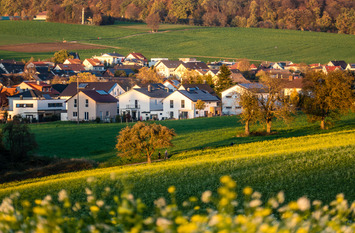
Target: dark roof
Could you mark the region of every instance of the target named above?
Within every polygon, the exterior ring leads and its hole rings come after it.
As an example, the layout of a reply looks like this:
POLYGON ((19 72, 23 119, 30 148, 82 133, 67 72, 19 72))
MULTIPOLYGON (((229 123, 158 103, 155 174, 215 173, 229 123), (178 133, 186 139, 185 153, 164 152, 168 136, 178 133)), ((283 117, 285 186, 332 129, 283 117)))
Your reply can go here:
POLYGON ((148 88, 149 84, 153 89, 164 89, 167 87, 165 86, 161 83, 147 83, 145 84, 137 84, 137 86, 139 86, 141 88, 148 88))
POLYGON ((237 84, 247 89, 251 90, 253 89, 260 93, 266 93, 268 88, 262 84, 258 83, 239 83, 241 84, 237 84))
POLYGON ((187 90, 187 88, 194 89, 204 90, 208 92, 208 93, 212 95, 217 96, 217 95, 214 90, 215 89, 211 88, 208 84, 182 84, 181 87, 184 87, 185 90, 187 90))
POLYGON ((148 90, 148 88, 136 88, 133 90, 135 90, 150 97, 155 98, 164 98, 171 94, 171 92, 163 89, 151 89, 150 93, 148 90))
POLYGON ((189 62, 185 63, 182 63, 182 65, 186 68, 195 70, 196 69, 207 69, 208 71, 209 67, 205 64, 207 63, 201 62, 189 62))
POLYGON ((345 69, 347 65, 348 64, 344 61, 342 60, 340 61, 329 61, 335 66, 341 66, 342 69, 345 69))
POLYGON ((47 98, 45 99, 51 98, 50 95, 51 94, 40 92, 42 91, 34 90, 29 90, 21 93, 19 93, 15 95, 7 97, 10 98, 19 98, 21 96, 24 98, 38 98, 42 97, 47 98))
POLYGON ((52 88, 56 90, 60 93, 62 93, 64 90, 68 85, 69 84, 54 84, 53 83, 52 88))
POLYGON ((168 68, 177 68, 177 67, 184 62, 181 61, 174 61, 166 60, 162 60, 159 62, 163 64, 168 68))
POLYGON ((70 70, 79 72, 81 71, 85 71, 85 66, 81 64, 57 64, 58 67, 62 70, 67 70, 71 71, 70 70))
POLYGON ((2 62, 0 63, 3 67, 2 68, 0 64, 0 67, 0 68, 4 70, 7 73, 19 73, 24 71, 24 67, 23 63, 17 64, 18 63, 2 62))
POLYGON ((114 103, 119 101, 114 97, 106 92, 102 90, 83 90, 80 92, 82 92, 86 95, 92 99, 97 102, 104 103, 114 103))
MULTIPOLYGON (((80 90, 84 90, 82 89, 89 90, 103 90, 107 92, 117 83, 114 82, 81 82, 80 81, 79 86, 81 85, 83 87, 78 89, 80 90)), ((76 82, 72 82, 66 87, 60 95, 61 96, 72 96, 76 94, 77 92, 77 84, 76 82)))
POLYGON ((118 53, 105 53, 111 56, 124 57, 125 57, 125 56, 118 53))
POLYGON ((215 96, 211 95, 211 94, 204 90, 199 90, 195 89, 197 90, 189 90, 191 91, 183 90, 178 90, 178 92, 179 92, 185 96, 190 99, 194 102, 198 101, 196 100, 209 101, 219 101, 219 99, 215 96))

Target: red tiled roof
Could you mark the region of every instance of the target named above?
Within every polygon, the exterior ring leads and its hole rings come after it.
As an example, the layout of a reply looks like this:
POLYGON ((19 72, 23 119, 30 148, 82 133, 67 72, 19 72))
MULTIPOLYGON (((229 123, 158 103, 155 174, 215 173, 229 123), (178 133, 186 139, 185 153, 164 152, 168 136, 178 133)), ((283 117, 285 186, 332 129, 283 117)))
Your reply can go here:
POLYGON ((341 70, 342 68, 339 66, 324 66, 324 68, 325 68, 327 72, 329 72, 337 70, 341 70))
POLYGON ((286 88, 293 88, 302 89, 303 87, 303 79, 301 78, 297 78, 299 79, 295 79, 291 81, 290 81, 287 79, 283 80, 284 84, 283 87, 286 88))
POLYGON ((69 59, 65 60, 67 61, 71 64, 82 64, 81 60, 79 59, 69 59))
POLYGON ((85 59, 93 66, 103 66, 105 65, 101 64, 100 60, 96 59, 85 59))
POLYGON ((134 57, 138 60, 142 60, 146 62, 148 61, 146 57, 140 53, 130 53, 129 55, 135 56, 134 57))

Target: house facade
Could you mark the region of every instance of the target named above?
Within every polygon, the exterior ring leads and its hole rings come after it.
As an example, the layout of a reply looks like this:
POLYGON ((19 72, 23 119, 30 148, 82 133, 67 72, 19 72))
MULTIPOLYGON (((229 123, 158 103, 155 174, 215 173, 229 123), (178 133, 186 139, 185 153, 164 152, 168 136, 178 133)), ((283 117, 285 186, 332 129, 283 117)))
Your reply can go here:
POLYGON ((155 64, 156 71, 158 74, 163 76, 167 78, 174 76, 174 72, 177 67, 183 62, 179 61, 175 61, 164 60, 157 62, 156 66, 155 64))
POLYGON ((83 66, 84 64, 86 70, 95 71, 101 71, 101 72, 105 71, 105 68, 103 64, 101 64, 101 61, 96 59, 85 59, 83 63, 83 66))
POLYGON ((117 113, 117 104, 118 100, 106 92, 102 90, 83 90, 66 101, 67 105, 67 120, 72 121, 92 121, 99 117, 103 121, 108 122, 112 121, 116 117, 117 113))
POLYGON ((218 111, 218 105, 219 99, 216 97, 203 90, 193 89, 194 90, 190 89, 186 90, 176 90, 162 101, 163 103, 163 117, 166 119, 189 119, 199 117, 215 116, 218 111), (199 99, 205 102, 205 108, 201 109, 197 108, 196 104, 199 99))
POLYGON ((121 63, 125 58, 126 57, 122 55, 117 53, 106 53, 99 56, 93 56, 93 59, 99 60, 103 65, 105 62, 110 65, 117 64, 121 63))
POLYGON ((241 84, 238 84, 231 87, 225 90, 221 93, 222 101, 222 114, 225 115, 237 115, 242 113, 242 107, 239 102, 240 100, 240 96, 243 92, 253 90, 257 92, 259 96, 262 96, 263 98, 267 98, 268 94, 264 91, 265 87, 263 85, 256 83, 245 83, 241 84))
POLYGON ((133 119, 140 120, 159 119, 159 120, 163 119, 163 105, 162 100, 170 94, 169 88, 165 89, 155 88, 150 85, 147 87, 140 88, 138 87, 134 88, 121 95, 119 98, 120 104, 120 109, 119 107, 120 114, 129 114, 133 119))

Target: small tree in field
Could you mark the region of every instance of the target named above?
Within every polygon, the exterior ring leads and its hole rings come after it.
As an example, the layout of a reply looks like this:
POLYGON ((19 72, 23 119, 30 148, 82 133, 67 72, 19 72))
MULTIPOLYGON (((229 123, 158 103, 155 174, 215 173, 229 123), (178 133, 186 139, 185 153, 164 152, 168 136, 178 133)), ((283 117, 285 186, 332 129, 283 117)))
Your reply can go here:
POLYGON ((304 86, 302 94, 303 98, 303 109, 308 116, 309 120, 313 122, 320 121, 321 130, 326 128, 326 121, 337 119, 340 115, 348 112, 353 105, 354 101, 354 97, 351 89, 351 85, 353 78, 350 74, 340 71, 334 71, 336 72, 331 72, 327 75, 322 72, 312 72, 305 75, 304 82, 304 86))
POLYGON ((204 109, 205 109, 206 105, 204 101, 200 100, 197 100, 196 105, 195 106, 197 110, 198 108, 199 112, 199 117, 200 115, 200 111, 204 109))
POLYGON ((274 118, 280 118, 287 122, 292 121, 292 115, 294 112, 294 106, 291 105, 289 98, 284 96, 282 92, 282 83, 280 79, 274 78, 267 75, 263 75, 260 79, 262 84, 266 87, 267 91, 267 96, 261 96, 258 98, 258 102, 260 109, 260 116, 259 118, 265 122, 267 129, 267 133, 271 133, 272 122, 274 118))
POLYGON ((120 152, 119 156, 133 158, 139 158, 145 156, 147 159, 147 163, 151 163, 151 157, 157 149, 165 148, 173 146, 171 142, 172 138, 176 135, 173 129, 170 129, 164 126, 156 124, 146 124, 142 122, 138 122, 132 127, 127 126, 126 128, 122 129, 117 137, 116 149, 120 152))
POLYGON ((152 13, 148 15, 146 19, 147 26, 153 31, 151 32, 157 32, 159 28, 160 18, 159 14, 157 13, 152 13))
POLYGON ((260 111, 258 103, 258 98, 256 94, 251 91, 244 91, 240 96, 239 105, 242 106, 242 112, 240 116, 241 118, 241 122, 245 124, 245 134, 246 136, 250 135, 250 131, 249 127, 252 122, 256 120, 258 115, 260 111))

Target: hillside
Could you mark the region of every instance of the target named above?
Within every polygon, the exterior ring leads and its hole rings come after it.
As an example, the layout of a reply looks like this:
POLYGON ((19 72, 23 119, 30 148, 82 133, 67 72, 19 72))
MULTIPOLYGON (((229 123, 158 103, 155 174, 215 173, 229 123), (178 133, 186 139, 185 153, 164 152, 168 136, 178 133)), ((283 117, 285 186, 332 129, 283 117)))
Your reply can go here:
POLYGON ((287 201, 297 199, 302 196, 306 196, 312 200, 319 199, 327 203, 335 198, 336 193, 343 193, 349 201, 355 200, 355 175, 353 169, 355 165, 355 129, 350 130, 342 130, 323 134, 280 139, 229 146, 219 148, 184 152, 165 162, 159 162, 148 165, 141 165, 105 168, 59 175, 36 179, 10 183, 0 185, 0 199, 14 192, 19 192, 22 198, 31 201, 42 198, 48 194, 55 196, 62 189, 66 189, 73 200, 81 202, 86 200, 85 187, 90 187, 95 195, 99 195, 106 186, 118 193, 127 188, 150 207, 159 196, 166 196, 166 189, 173 184, 178 189, 176 197, 179 204, 191 196, 200 196, 205 189, 215 192, 219 185, 219 178, 224 175, 230 175, 238 184, 237 190, 239 194, 246 185, 263 194, 263 198, 269 198, 281 190, 285 191, 287 201), (90 184, 86 182, 89 177, 97 177, 90 184))
MULTIPOLYGON (((271 61, 290 60, 294 62, 314 63, 318 62, 323 63, 336 59, 348 62, 355 62, 355 57, 350 48, 355 47, 355 40, 353 35, 335 34, 287 30, 243 28, 195 27, 183 25, 162 25, 158 33, 150 33, 145 24, 129 23, 123 22, 108 26, 95 26, 25 21, 0 21, 0 45, 4 45, 28 43, 39 43, 61 41, 74 41, 81 43, 107 46, 101 49, 83 50, 78 51, 83 59, 104 52, 115 51, 125 55, 133 51, 142 53, 148 57, 167 57, 171 59, 182 57, 196 57, 205 61, 212 61, 222 59, 230 60, 244 58, 257 61, 266 60, 271 61)), ((28 59, 32 56, 36 58, 46 59, 53 56, 54 52, 19 52, 0 50, 0 59, 28 59)))

